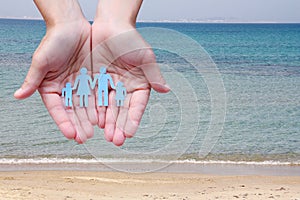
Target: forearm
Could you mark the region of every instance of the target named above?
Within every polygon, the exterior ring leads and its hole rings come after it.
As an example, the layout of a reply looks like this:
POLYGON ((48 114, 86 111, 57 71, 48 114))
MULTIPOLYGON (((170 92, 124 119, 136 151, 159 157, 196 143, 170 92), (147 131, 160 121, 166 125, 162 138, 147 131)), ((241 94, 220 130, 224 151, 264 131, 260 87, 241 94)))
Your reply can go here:
POLYGON ((78 0, 34 0, 34 2, 42 15, 44 19, 47 26, 48 27, 53 26, 59 23, 63 23, 75 21, 83 19, 83 15, 80 7, 77 1, 78 0))
POLYGON ((95 22, 114 23, 114 24, 127 23, 133 26, 135 26, 137 16, 141 6, 143 0, 100 0, 98 4, 97 13, 96 12, 95 22))

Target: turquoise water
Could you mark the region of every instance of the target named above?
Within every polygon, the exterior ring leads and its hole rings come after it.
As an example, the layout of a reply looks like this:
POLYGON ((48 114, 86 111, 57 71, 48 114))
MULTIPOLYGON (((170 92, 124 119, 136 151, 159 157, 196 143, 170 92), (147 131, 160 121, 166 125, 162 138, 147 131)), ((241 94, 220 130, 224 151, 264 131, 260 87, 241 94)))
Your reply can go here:
MULTIPOLYGON (((38 160, 43 160, 56 162, 81 159, 87 162, 95 158, 114 161, 119 160, 127 161, 158 160, 162 161, 179 160, 190 162, 216 161, 223 162, 236 162, 286 164, 300 164, 300 24, 183 24, 161 23, 140 23, 137 27, 156 27, 172 29, 186 35, 199 43, 208 53, 216 64, 223 80, 226 93, 226 114, 222 134, 216 139, 211 151, 205 158, 197 156, 208 128, 211 116, 210 97, 204 81, 185 60, 171 53, 156 50, 158 63, 170 65, 192 85, 197 97, 197 102, 191 99, 189 95, 183 96, 183 101, 193 108, 197 103, 200 109, 199 123, 190 123, 189 127, 196 127, 197 131, 193 138, 185 138, 190 136, 188 128, 178 133, 178 128, 181 122, 180 102, 176 101, 176 94, 172 93, 165 95, 153 93, 139 130, 136 137, 127 141, 123 147, 119 148, 107 143, 103 137, 103 131, 96 128, 95 137, 84 145, 78 145, 64 138, 57 128, 44 107, 38 94, 23 101, 18 101, 13 98, 13 92, 21 85, 31 61, 31 56, 38 45, 45 32, 45 27, 43 21, 5 20, 0 20, 0 153, 0 163, 31 162, 38 160), (183 148, 180 144, 189 139, 188 148, 183 148), (170 146, 167 151, 162 150, 166 147, 170 146)), ((173 72, 163 67, 164 75, 171 77, 173 72)), ((176 88, 176 80, 168 79, 176 88)), ((188 51, 188 46, 178 46, 188 51)))

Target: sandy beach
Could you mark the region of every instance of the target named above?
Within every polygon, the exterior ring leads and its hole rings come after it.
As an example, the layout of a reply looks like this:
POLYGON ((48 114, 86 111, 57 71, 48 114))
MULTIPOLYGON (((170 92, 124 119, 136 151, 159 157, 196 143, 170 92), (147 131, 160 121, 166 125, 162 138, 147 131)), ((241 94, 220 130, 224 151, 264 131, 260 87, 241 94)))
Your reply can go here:
POLYGON ((64 199, 68 200, 75 199, 164 199, 183 199, 187 200, 192 199, 258 199, 269 199, 300 200, 300 176, 231 176, 209 175, 178 173, 149 173, 141 174, 110 172, 95 172, 73 171, 19 171, 17 172, 0 172, 0 199, 64 199))

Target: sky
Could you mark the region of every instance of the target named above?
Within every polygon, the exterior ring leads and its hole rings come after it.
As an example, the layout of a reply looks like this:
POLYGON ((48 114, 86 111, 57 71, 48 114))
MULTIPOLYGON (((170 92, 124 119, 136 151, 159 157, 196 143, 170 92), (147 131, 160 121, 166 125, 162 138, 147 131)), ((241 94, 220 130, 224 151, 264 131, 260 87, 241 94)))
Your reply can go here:
MULTIPOLYGON (((139 14, 138 21, 161 21, 165 20, 172 21, 188 20, 199 21, 211 21, 216 20, 244 22, 296 22, 300 23, 300 0, 145 0, 139 14)), ((0 0, 0 17, 21 18, 41 18, 41 17, 32 0, 0 0)), ((92 20, 95 13, 98 0, 79 0, 85 15, 90 20, 92 20)))

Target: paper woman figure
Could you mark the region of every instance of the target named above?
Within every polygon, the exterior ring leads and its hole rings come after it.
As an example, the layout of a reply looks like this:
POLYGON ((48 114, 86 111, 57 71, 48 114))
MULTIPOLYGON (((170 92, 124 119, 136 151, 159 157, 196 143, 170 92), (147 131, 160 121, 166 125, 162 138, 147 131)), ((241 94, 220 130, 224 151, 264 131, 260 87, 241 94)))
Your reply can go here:
POLYGON ((76 78, 75 83, 73 89, 76 90, 77 88, 77 93, 76 93, 80 98, 80 107, 84 107, 82 106, 88 107, 88 96, 92 94, 91 93, 90 86, 92 85, 92 81, 91 77, 87 74, 87 70, 86 68, 82 68, 80 71, 81 74, 76 78))

